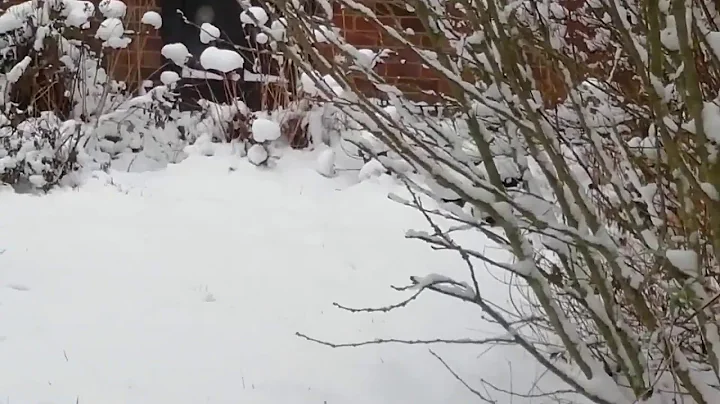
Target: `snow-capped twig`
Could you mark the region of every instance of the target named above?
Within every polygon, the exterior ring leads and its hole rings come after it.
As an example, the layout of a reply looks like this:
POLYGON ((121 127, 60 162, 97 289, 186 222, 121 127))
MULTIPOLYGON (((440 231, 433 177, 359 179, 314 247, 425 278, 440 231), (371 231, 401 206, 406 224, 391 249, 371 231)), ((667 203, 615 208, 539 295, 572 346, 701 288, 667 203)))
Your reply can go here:
MULTIPOLYGON (((419 297, 424 290, 420 289, 410 297, 398 303, 386 306, 374 308, 353 308, 341 305, 335 301, 332 305, 343 310, 355 313, 364 312, 388 312, 400 308, 404 307, 419 297)), ((406 289, 400 288, 394 288, 397 290, 404 290, 406 289)))

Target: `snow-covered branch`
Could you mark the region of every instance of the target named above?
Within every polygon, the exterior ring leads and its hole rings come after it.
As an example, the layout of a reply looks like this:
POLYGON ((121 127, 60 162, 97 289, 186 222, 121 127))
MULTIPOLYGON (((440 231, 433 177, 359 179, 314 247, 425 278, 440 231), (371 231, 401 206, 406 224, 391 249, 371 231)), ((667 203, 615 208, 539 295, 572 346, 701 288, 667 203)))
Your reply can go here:
MULTIPOLYGON (((387 82, 367 61, 367 52, 348 43, 330 23, 312 19, 288 2, 276 3, 289 29, 301 37, 278 39, 278 46, 303 72, 302 89, 324 98, 366 136, 350 139, 408 184, 415 198, 401 202, 415 207, 427 218, 432 231, 411 231, 408 236, 425 241, 437 249, 456 251, 469 265, 472 280, 483 262, 520 278, 528 305, 546 321, 519 334, 516 343, 533 352, 532 340, 553 339, 564 344, 568 366, 549 360, 550 356, 535 350, 534 357, 592 402, 661 402, 678 393, 698 403, 711 403, 719 399, 718 317, 711 301, 720 292, 718 262, 720 210, 718 154, 720 101, 716 83, 720 78, 720 15, 714 4, 701 0, 650 2, 597 0, 588 2, 486 2, 413 0, 407 4, 426 31, 409 33, 402 25, 402 18, 387 17, 360 1, 341 0, 342 8, 373 23, 380 34, 398 44, 385 55, 401 50, 448 84, 448 92, 429 95, 445 112, 430 115, 406 92, 387 82), (483 234, 514 258, 512 263, 488 256, 477 246, 460 241, 463 231, 483 234), (382 102, 362 92, 357 80, 372 83, 382 102), (330 60, 320 47, 330 45, 345 62, 330 60), (325 44, 315 44, 311 33, 322 30, 325 44), (397 170, 393 160, 403 160, 411 169, 397 170), (427 36, 420 47, 414 35, 427 36)), ((425 284, 427 289, 492 310, 476 286, 464 289, 425 284)))

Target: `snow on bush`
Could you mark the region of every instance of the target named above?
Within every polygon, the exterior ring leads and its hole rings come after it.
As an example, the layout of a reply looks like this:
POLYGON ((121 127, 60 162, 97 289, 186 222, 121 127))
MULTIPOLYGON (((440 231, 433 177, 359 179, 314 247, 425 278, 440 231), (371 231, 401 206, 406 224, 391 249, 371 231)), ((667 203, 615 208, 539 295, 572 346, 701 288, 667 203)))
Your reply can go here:
POLYGON ((181 66, 185 65, 185 64, 190 57, 190 52, 184 44, 178 43, 165 44, 161 50, 161 54, 166 58, 171 60, 174 64, 181 66))
POLYGON ((149 25, 156 29, 160 29, 162 26, 162 18, 158 12, 152 11, 148 11, 143 14, 143 16, 140 21, 144 24, 149 25))
POLYGON ((205 49, 200 56, 200 64, 205 69, 219 71, 223 73, 228 73, 243 67, 244 63, 243 57, 238 53, 234 51, 226 49, 222 49, 212 46, 205 49))
MULTIPOLYGON (((133 171, 156 169, 181 160, 189 153, 208 155, 215 153, 215 142, 230 142, 255 165, 266 165, 274 159, 276 145, 292 144, 295 127, 320 126, 303 117, 306 112, 289 105, 279 114, 250 114, 243 102, 237 101, 224 105, 203 101, 196 112, 179 112, 175 88, 180 80, 180 74, 170 71, 161 72, 159 88, 143 83, 138 97, 128 95, 124 83, 113 80, 101 65, 110 51, 127 47, 140 32, 127 31, 123 20, 128 13, 126 4, 118 0, 104 0, 98 3, 76 0, 56 0, 49 2, 27 2, 12 6, 0 18, 0 54, 3 58, 0 68, 0 112, 0 121, 13 123, 0 129, 0 182, 9 183, 28 190, 37 189, 46 190, 55 185, 73 185, 82 180, 81 171, 112 168, 133 171), (45 75, 53 88, 49 91, 40 88, 36 94, 61 94, 60 99, 53 99, 42 105, 36 104, 39 97, 24 92, 45 75)), ((185 69, 193 57, 206 69, 229 74, 243 67, 244 59, 237 51, 211 46, 199 55, 191 55, 185 44, 173 43, 162 47, 162 55, 185 69)), ((270 24, 270 15, 262 8, 252 6, 238 17, 244 25, 270 24)), ((203 24, 199 40, 209 44, 221 36, 219 29, 210 24, 203 24)), ((157 29, 162 26, 162 18, 154 11, 142 15, 142 23, 157 29)), ((260 44, 272 42, 268 34, 256 27, 252 34, 260 44)))
POLYGON ((262 143, 263 142, 277 140, 281 135, 281 129, 279 124, 275 122, 265 118, 258 118, 253 121, 251 128, 254 141, 255 140, 262 143))
POLYGON ((77 144, 81 137, 80 125, 73 121, 62 122, 58 117, 51 112, 44 112, 40 117, 26 120, 15 127, 10 126, 6 116, 0 116, 1 125, 0 132, 0 182, 30 189, 34 188, 47 189, 64 181, 65 185, 72 185, 78 179, 71 176, 80 167, 82 157, 75 150, 77 144))
POLYGON ((87 24, 89 24, 89 20, 95 13, 95 5, 88 1, 67 1, 61 13, 61 14, 65 19, 66 26, 80 28, 87 28, 87 24))
POLYGON ((127 6, 123 1, 117 0, 102 0, 99 4, 98 8, 103 15, 107 18, 123 18, 126 14, 127 10, 127 6))
POLYGON ((261 165, 267 162, 268 158, 269 158, 269 154, 267 150, 263 145, 259 144, 253 144, 247 151, 247 157, 250 162, 255 165, 261 165))
POLYGON ((126 48, 131 43, 131 38, 124 36, 125 32, 125 29, 122 22, 119 18, 111 17, 104 20, 97 29, 96 37, 104 41, 103 45, 111 48, 120 49, 126 48))
POLYGON ((171 86, 180 80, 179 76, 176 72, 172 71, 165 71, 161 73, 160 77, 160 81, 165 85, 169 87, 171 86))
POLYGON ((13 123, 0 131, 0 150, 4 162, 0 170, 1 181, 15 184, 23 183, 32 188, 46 189, 53 185, 61 183, 64 176, 72 177, 79 167, 89 160, 78 142, 98 117, 114 108, 123 98, 124 85, 110 79, 100 64, 106 48, 125 48, 132 40, 127 35, 121 19, 127 13, 125 4, 117 0, 105 0, 99 4, 97 10, 91 2, 74 0, 59 0, 46 2, 29 1, 11 6, 0 17, 0 52, 3 62, 0 66, 0 86, 3 90, 0 99, 1 120, 13 123), (100 40, 104 48, 100 49, 89 45, 94 37, 100 40), (102 19, 101 24, 92 30, 90 18, 102 19), (81 129, 68 132, 68 127, 81 129))
POLYGON ((265 25, 269 21, 269 17, 266 11, 261 7, 255 6, 251 6, 246 10, 241 13, 240 19, 243 24, 256 25, 265 25))
POLYGON ((203 44, 207 44, 219 38, 221 34, 219 29, 213 25, 208 23, 203 23, 200 28, 200 40, 203 44))
POLYGON ((320 153, 317 159, 316 164, 316 170, 322 175, 326 177, 332 177, 336 175, 336 151, 331 148, 327 148, 320 153))
MULTIPOLYGON (((179 112, 177 96, 172 90, 180 78, 176 72, 167 71, 160 74, 161 86, 144 90, 141 96, 131 97, 124 93, 124 85, 111 79, 100 64, 106 48, 123 48, 132 41, 121 20, 127 12, 125 4, 117 0, 104 0, 95 8, 91 2, 63 0, 58 3, 51 2, 39 3, 29 2, 11 7, 8 12, 0 16, 0 47, 7 63, 13 56, 16 60, 6 67, 0 81, 4 94, 14 94, 12 87, 26 88, 34 78, 27 73, 35 71, 35 57, 42 58, 45 51, 50 55, 57 55, 58 79, 68 84, 63 95, 70 105, 65 110, 59 107, 53 112, 34 111, 32 104, 22 111, 14 99, 2 99, 0 139, 0 182, 12 184, 24 190, 46 190, 55 185, 75 185, 82 180, 81 170, 113 169, 135 171, 159 169, 170 163, 179 162, 190 153, 213 154, 215 143, 237 138, 234 122, 241 116, 246 122, 250 113, 241 101, 226 106, 202 101, 198 112, 179 112), (81 29, 81 38, 65 39, 65 25, 81 29), (101 54, 83 42, 83 38, 88 41, 96 37, 102 44, 101 54), (94 31, 89 31, 89 18, 97 18, 101 21, 94 31), (59 17, 54 20, 47 17, 47 10, 57 7, 59 17)), ((228 71, 240 66, 237 52, 216 50, 214 59, 209 52, 212 67, 228 71), (234 64, 226 69, 217 62, 234 64)), ((191 56, 183 44, 168 44, 162 50, 162 54, 183 66, 191 56)), ((159 28, 163 21, 157 13, 145 13, 142 22, 159 28)), ((267 147, 271 137, 278 136, 271 131, 261 147, 267 147)))
MULTIPOLYGON (((284 21, 262 31, 291 58, 303 61, 300 85, 306 94, 325 101, 346 124, 342 137, 365 162, 358 176, 366 179, 391 171, 407 184, 411 197, 401 202, 422 210, 433 232, 409 232, 408 237, 423 241, 440 250, 455 251, 468 265, 467 279, 414 278, 405 290, 433 291, 477 306, 520 347, 568 387, 569 392, 530 391, 523 398, 552 395, 557 401, 603 403, 720 402, 720 315, 716 307, 720 289, 717 276, 720 222, 718 149, 720 57, 719 10, 701 1, 673 2, 608 1, 574 2, 559 1, 475 2, 416 0, 407 5, 439 41, 422 45, 393 18, 380 17, 364 5, 350 0, 340 0, 340 7, 363 16, 398 47, 398 54, 412 55, 436 76, 447 81, 449 92, 417 91, 435 104, 435 111, 372 71, 377 54, 349 44, 328 21, 311 17, 299 4, 275 1, 284 21), (511 284, 512 306, 487 300, 474 275, 487 270, 500 271, 511 284), (500 261, 466 240, 467 231, 483 233, 508 253, 509 261, 500 261), (382 103, 354 90, 356 77, 361 77, 383 95, 382 103), (314 45, 318 30, 335 53, 314 45), (286 33, 306 33, 302 41, 286 33)), ((505 390, 476 381, 466 384, 485 402, 502 402, 519 398, 509 385, 505 390)), ((376 309, 383 312, 412 303, 416 294, 401 303, 376 309)), ((319 0, 320 8, 331 9, 331 2, 319 0)))
POLYGON ((257 43, 263 45, 268 43, 269 39, 268 35, 262 32, 259 32, 255 37, 255 39, 257 43))

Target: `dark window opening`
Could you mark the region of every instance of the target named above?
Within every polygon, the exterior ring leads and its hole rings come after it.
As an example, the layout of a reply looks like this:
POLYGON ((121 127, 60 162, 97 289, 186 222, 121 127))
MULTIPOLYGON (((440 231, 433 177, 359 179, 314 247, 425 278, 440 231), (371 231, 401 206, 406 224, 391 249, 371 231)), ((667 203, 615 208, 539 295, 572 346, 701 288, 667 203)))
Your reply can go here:
POLYGON ((180 67, 165 59, 167 70, 175 70, 183 79, 180 84, 180 92, 183 99, 192 103, 200 98, 223 103, 229 102, 236 97, 242 99, 251 110, 259 110, 261 106, 260 83, 245 81, 246 71, 252 73, 257 63, 253 45, 239 18, 243 9, 236 0, 157 0, 163 21, 160 33, 163 44, 180 43, 185 45, 192 56, 185 67, 180 67), (244 68, 233 74, 224 75, 219 72, 208 71, 202 67, 199 61, 201 53, 210 46, 225 49, 233 49, 245 59, 244 68), (220 39, 209 44, 202 43, 200 39, 200 26, 204 23, 210 23, 221 31, 220 39))

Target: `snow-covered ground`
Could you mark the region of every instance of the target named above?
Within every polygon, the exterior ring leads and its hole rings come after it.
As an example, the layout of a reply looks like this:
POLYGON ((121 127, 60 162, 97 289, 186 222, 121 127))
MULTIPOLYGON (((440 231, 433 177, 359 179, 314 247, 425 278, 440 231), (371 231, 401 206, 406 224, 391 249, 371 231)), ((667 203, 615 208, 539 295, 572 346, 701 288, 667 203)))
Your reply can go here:
MULTIPOLYGON (((484 337, 496 331, 483 321, 477 308, 428 293, 407 307, 388 314, 352 314, 333 307, 332 302, 358 307, 387 305, 408 296, 388 286, 407 284, 409 276, 439 273, 466 279, 466 268, 454 254, 434 251, 422 243, 403 239, 405 229, 426 227, 420 214, 387 199, 387 192, 403 190, 387 176, 356 184, 350 171, 332 180, 316 174, 310 153, 288 152, 273 169, 260 169, 234 156, 193 157, 159 172, 100 174, 78 190, 59 190, 40 197, 0 191, 0 289, 0 403, 43 404, 166 404, 244 403, 261 404, 465 404, 479 401, 423 346, 392 345, 334 349, 295 337, 296 331, 337 343, 379 338, 484 337)), ((481 378, 524 394, 541 370, 518 351, 505 347, 493 349, 466 346, 433 346, 460 375, 499 403, 547 402, 546 398, 524 401, 481 388, 481 378)), ((487 276, 487 296, 506 302, 508 290, 487 276)))

